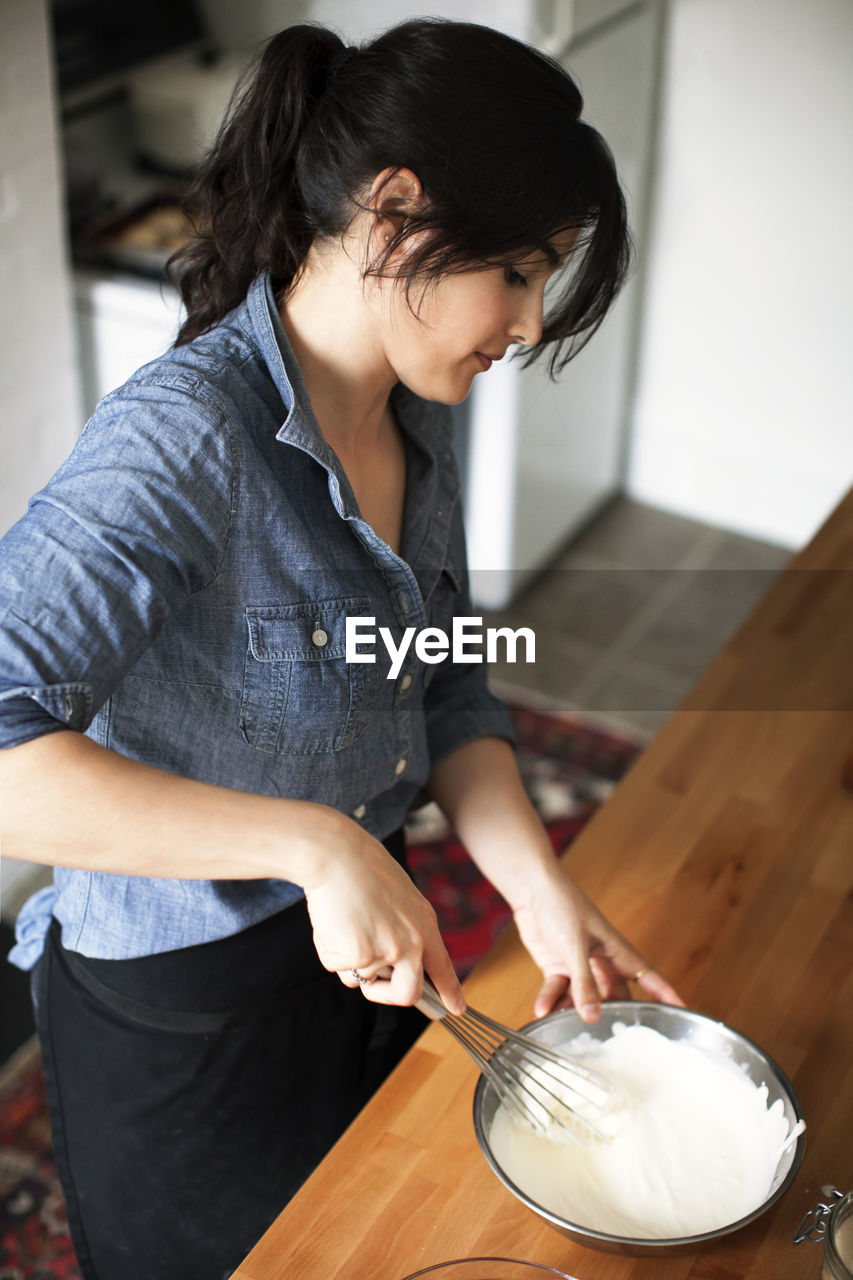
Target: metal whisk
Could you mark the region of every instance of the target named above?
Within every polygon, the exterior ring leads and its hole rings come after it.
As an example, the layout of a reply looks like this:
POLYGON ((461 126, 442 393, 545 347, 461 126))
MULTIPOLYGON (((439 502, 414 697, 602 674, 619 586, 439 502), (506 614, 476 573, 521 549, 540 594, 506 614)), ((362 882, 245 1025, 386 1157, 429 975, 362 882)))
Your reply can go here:
POLYGON ((589 1117, 599 1114, 614 1087, 607 1078, 568 1058, 530 1036, 513 1030, 470 1007, 461 1016, 448 1013, 431 983, 425 979, 423 994, 417 1006, 431 1019, 439 1021, 470 1054, 492 1086, 501 1102, 524 1124, 556 1141, 583 1142, 594 1136, 606 1141, 607 1137, 589 1117))

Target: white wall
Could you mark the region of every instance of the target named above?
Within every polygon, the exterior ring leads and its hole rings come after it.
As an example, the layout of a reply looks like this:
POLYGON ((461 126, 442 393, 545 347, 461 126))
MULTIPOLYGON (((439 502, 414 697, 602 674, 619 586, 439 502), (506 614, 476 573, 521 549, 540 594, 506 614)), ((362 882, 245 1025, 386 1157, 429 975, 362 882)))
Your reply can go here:
POLYGON ((0 534, 24 512, 29 495, 43 484, 69 450, 80 427, 80 403, 71 315, 70 277, 65 253, 56 126, 45 0, 0 0, 0 309, 0 534))
POLYGON ((629 7, 633 0, 442 0, 438 3, 413 3, 409 0, 243 0, 239 5, 230 0, 198 0, 211 34, 223 48, 242 49, 265 39, 287 25, 306 21, 321 22, 336 30, 347 39, 360 42, 397 23, 411 17, 437 16, 486 24, 505 31, 517 38, 535 42, 557 53, 569 34, 583 32, 629 7))
POLYGON ((636 498, 793 547, 804 543, 853 481, 853 359, 853 257, 849 243, 853 188, 853 3, 839 0, 671 0, 658 171, 628 478, 629 490, 636 498))
POLYGON ((531 0, 446 0, 442 3, 417 5, 405 0, 245 0, 238 6, 230 0, 201 0, 201 8, 216 39, 227 48, 240 48, 264 39, 287 25, 306 21, 321 22, 336 30, 347 39, 360 42, 409 17, 427 15, 487 23, 522 38, 528 38, 532 23, 540 7, 531 0))

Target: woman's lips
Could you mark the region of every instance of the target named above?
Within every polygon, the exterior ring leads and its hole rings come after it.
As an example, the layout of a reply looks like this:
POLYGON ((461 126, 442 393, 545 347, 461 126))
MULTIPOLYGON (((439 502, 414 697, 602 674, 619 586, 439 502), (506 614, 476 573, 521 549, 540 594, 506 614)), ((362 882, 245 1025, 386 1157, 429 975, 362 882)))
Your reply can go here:
POLYGON ((490 369, 493 362, 491 358, 478 351, 474 352, 482 367, 483 371, 487 371, 490 369))

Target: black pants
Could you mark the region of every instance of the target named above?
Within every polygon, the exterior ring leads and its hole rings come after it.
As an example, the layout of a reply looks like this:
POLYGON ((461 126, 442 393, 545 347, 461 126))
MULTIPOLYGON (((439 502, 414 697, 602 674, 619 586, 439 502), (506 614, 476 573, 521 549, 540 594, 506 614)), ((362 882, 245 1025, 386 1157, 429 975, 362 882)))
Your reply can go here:
MULTIPOLYGON (((86 1280, 224 1280, 235 1268, 426 1024, 419 1012, 374 1006, 322 968, 315 951, 304 901, 231 938, 135 960, 91 960, 63 949, 55 921, 36 974, 37 1013, 54 1147, 80 1269, 86 1280)), ((385 842, 401 857, 403 840, 385 842)))

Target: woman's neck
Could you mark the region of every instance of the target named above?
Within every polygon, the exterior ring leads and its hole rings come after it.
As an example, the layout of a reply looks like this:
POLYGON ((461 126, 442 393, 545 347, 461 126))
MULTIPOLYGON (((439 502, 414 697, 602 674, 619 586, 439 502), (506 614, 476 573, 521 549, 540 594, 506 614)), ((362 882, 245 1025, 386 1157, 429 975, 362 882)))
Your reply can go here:
POLYGON ((329 444, 342 455, 357 456, 364 448, 371 450, 387 426, 388 397, 397 379, 384 354, 374 317, 366 302, 359 267, 342 245, 310 251, 304 270, 279 307, 282 323, 300 368, 317 422, 329 444))

